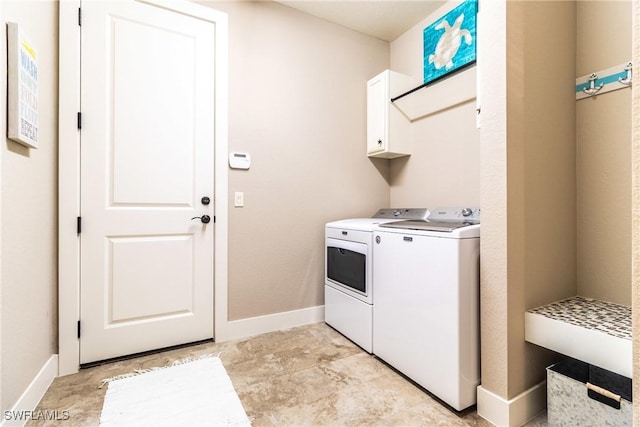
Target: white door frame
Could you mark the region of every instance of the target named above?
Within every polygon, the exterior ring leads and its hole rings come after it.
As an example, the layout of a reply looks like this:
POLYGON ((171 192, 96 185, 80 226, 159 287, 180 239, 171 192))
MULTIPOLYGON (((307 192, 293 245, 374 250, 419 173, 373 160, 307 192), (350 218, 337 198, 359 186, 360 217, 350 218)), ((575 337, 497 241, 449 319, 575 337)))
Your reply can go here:
MULTIPOLYGON (((80 133, 77 127, 77 114, 80 110, 80 28, 78 24, 78 12, 81 0, 61 0, 59 6, 59 158, 58 185, 59 191, 58 228, 58 300, 59 358, 59 376, 78 372, 80 364, 79 353, 78 324, 80 309, 80 240, 76 232, 80 206, 80 133)), ((215 164, 214 211, 215 215, 214 260, 214 320, 214 335, 218 340, 227 336, 228 324, 228 172, 227 162, 228 150, 228 20, 226 14, 185 0, 137 0, 210 22, 215 23, 215 164)))

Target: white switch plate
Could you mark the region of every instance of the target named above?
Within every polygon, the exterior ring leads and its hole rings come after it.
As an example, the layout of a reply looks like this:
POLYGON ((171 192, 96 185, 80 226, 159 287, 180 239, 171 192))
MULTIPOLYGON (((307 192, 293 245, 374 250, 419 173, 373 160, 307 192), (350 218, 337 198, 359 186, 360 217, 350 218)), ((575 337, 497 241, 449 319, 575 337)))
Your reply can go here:
POLYGON ((234 205, 236 207, 243 207, 244 205, 244 193, 242 192, 235 192, 235 196, 234 205))

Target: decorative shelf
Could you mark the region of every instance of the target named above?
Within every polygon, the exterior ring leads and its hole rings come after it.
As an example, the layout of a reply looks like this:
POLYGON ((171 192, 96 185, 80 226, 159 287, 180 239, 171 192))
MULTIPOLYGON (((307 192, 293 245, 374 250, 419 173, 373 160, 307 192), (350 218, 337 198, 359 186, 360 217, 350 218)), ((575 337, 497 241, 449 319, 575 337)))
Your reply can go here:
POLYGON ((552 350, 630 378, 632 377, 632 324, 630 307, 577 296, 529 310, 525 314, 525 340, 529 342, 552 350))
POLYGON ((466 103, 476 98, 477 92, 477 82, 475 68, 471 66, 460 69, 434 84, 432 82, 418 86, 403 93, 392 92, 391 103, 412 123, 434 114, 466 103))

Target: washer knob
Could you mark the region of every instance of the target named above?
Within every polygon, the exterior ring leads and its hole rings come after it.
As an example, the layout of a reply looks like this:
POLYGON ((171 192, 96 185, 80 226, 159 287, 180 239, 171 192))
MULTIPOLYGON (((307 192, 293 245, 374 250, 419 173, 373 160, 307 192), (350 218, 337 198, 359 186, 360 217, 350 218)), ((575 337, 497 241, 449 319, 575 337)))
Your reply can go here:
POLYGON ((468 208, 463 208, 461 212, 464 217, 467 217, 472 215, 473 213, 472 209, 468 208))

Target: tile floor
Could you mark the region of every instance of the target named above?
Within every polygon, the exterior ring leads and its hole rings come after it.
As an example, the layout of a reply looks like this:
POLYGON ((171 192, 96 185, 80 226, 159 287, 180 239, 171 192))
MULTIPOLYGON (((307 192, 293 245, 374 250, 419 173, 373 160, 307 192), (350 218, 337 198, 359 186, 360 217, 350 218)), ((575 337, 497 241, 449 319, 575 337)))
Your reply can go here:
MULTIPOLYGON (((82 370, 77 374, 56 378, 40 403, 37 410, 68 411, 70 419, 66 421, 30 421, 27 426, 98 426, 103 401, 107 387, 99 388, 102 379, 140 369, 166 365, 184 358, 218 353, 254 426, 347 426, 352 425, 387 426, 492 426, 473 410, 460 414, 455 414, 390 368, 358 347, 322 322, 293 329, 266 334, 246 339, 221 343, 208 343, 107 364, 82 370)), ((544 414, 526 426, 532 427, 547 426, 544 414)))

